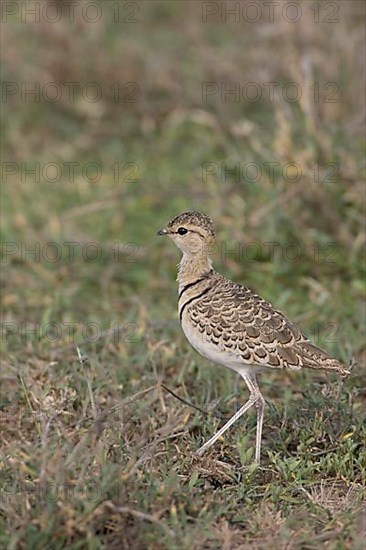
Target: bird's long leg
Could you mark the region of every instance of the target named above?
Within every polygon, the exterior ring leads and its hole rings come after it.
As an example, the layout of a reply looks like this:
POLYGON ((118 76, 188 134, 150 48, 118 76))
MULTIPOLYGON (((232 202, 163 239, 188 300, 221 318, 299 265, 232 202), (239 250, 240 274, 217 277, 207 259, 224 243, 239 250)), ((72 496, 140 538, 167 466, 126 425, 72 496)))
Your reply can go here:
POLYGON ((237 374, 236 377, 234 384, 234 415, 238 410, 238 392, 239 382, 241 378, 240 374, 237 374))
POLYGON ((259 462, 260 456, 260 451, 261 429, 263 421, 263 406, 264 401, 257 384, 254 375, 249 376, 242 374, 242 376, 246 383, 250 392, 250 396, 248 400, 229 420, 221 429, 202 446, 198 449, 197 454, 201 455, 221 437, 227 430, 233 424, 259 400, 263 400, 260 406, 257 410, 257 436, 256 457, 256 461, 259 462), (259 441, 259 447, 257 446, 259 441), (257 453, 259 448, 259 454, 257 453))
POLYGON ((244 378, 251 392, 251 394, 256 396, 255 404, 257 411, 257 418, 256 439, 256 443, 255 460, 259 465, 260 463, 261 447, 262 433, 264 413, 265 401, 261 393, 257 383, 254 373, 249 379, 244 378))

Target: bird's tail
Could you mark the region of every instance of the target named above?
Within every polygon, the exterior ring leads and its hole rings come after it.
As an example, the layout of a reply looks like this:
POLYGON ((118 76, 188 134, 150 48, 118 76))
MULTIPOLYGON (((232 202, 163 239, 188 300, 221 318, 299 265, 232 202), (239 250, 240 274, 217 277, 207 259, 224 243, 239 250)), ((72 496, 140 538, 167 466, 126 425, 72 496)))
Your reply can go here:
POLYGON ((351 373, 352 369, 357 365, 357 360, 353 357, 349 363, 348 367, 339 361, 330 357, 326 362, 322 363, 321 368, 328 371, 335 372, 343 378, 348 377, 351 373))
POLYGON ((323 369, 330 372, 334 372, 343 377, 349 376, 356 363, 355 358, 352 358, 348 367, 344 364, 336 359, 332 358, 329 354, 308 340, 306 340, 298 344, 301 350, 301 355, 304 361, 304 366, 314 369, 323 369))

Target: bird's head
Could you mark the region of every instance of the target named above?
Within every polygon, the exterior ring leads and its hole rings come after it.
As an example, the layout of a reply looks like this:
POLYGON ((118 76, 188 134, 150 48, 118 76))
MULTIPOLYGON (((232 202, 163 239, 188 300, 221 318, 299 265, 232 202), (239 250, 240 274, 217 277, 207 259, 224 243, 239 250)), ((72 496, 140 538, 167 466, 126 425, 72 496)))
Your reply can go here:
POLYGON ((212 220, 207 216, 199 212, 189 211, 181 214, 177 216, 168 223, 166 227, 158 231, 157 235, 161 236, 165 235, 170 237, 184 254, 191 255, 208 255, 212 246, 215 241, 215 233, 212 220))

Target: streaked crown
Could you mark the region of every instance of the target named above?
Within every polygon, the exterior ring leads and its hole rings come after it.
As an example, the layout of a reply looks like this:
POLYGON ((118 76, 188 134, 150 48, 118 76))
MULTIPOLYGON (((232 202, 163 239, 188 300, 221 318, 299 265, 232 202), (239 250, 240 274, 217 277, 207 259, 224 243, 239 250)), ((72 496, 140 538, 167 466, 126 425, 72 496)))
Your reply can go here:
POLYGON ((202 234, 207 234, 208 237, 215 237, 214 225, 211 219, 206 215, 202 213, 195 211, 189 211, 181 214, 177 216, 168 223, 167 227, 168 231, 177 231, 180 227, 184 227, 191 230, 203 230, 202 234))

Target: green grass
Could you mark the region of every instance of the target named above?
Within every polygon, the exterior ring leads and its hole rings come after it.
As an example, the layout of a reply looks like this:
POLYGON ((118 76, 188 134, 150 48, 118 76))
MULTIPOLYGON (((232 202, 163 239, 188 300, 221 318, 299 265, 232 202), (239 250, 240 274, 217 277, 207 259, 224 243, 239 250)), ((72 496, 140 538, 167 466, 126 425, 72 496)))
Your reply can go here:
MULTIPOLYGON (((315 25, 303 4, 304 16, 298 24, 278 26, 268 23, 202 22, 199 2, 164 2, 138 2, 140 23, 114 25, 110 9, 96 25, 66 23, 22 23, 19 14, 4 24, 3 81, 19 82, 98 82, 105 92, 100 102, 90 103, 77 94, 75 102, 22 101, 16 94, 3 103, 3 162, 16 162, 20 171, 3 181, 1 235, 5 244, 2 261, 2 379, 0 399, 2 431, 0 541, 5 548, 86 548, 247 549, 362 550, 365 531, 365 333, 364 180, 362 51, 364 8, 361 2, 340 2, 339 23, 315 25), (287 313, 314 341, 346 363, 354 355, 359 364, 345 382, 323 372, 274 372, 258 379, 266 401, 261 468, 254 466, 255 416, 252 412, 234 426, 202 459, 193 454, 235 408, 234 374, 204 361, 190 348, 181 331, 177 317, 176 264, 180 257, 173 245, 154 236, 175 214, 193 207, 214 218, 219 239, 214 261, 218 271, 253 288, 287 313), (246 83, 251 82, 298 82, 303 92, 299 102, 285 102, 280 94, 273 102, 222 102, 217 94, 202 103, 202 82, 246 83), (58 182, 21 177, 20 163, 56 163, 64 169, 58 182), (115 102, 108 87, 116 83, 136 82, 139 92, 137 103, 115 102), (339 85, 339 102, 314 102, 310 88, 314 81, 339 85), (241 169, 254 161, 263 171, 256 183, 242 172, 239 182, 230 170, 238 162, 241 169), (93 184, 83 174, 82 168, 92 161, 101 167, 101 178, 93 184), (296 183, 283 176, 283 168, 294 161, 303 173, 296 183), (169 394, 162 384, 190 403, 209 412, 205 415, 169 394), (77 162, 74 181, 67 178, 66 162, 77 162), (59 245, 60 258, 51 262, 49 242, 59 245), (216 163, 215 173, 203 178, 204 163, 216 163), (277 163, 271 179, 265 169, 267 162, 277 163), (75 256, 71 257, 66 243, 75 242, 75 256), (120 168, 118 178, 110 167, 117 162, 120 168), (336 182, 327 177, 336 166, 336 182)), ((239 402, 246 400, 246 390, 240 385, 239 402)))

